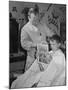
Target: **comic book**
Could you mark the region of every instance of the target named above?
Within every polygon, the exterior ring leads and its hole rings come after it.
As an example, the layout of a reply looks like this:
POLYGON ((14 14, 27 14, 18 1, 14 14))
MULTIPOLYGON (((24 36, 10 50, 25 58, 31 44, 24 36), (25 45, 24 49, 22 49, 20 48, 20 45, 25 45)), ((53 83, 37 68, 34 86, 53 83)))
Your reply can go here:
POLYGON ((52 58, 50 54, 49 53, 48 44, 38 44, 37 47, 37 55, 38 61, 39 63, 43 63, 48 64, 52 58))

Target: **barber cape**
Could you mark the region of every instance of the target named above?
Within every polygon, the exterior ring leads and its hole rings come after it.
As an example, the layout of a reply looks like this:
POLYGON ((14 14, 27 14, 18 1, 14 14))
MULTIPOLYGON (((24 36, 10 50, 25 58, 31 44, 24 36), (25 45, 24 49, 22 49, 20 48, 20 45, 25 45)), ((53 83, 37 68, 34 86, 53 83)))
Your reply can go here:
POLYGON ((65 57, 61 50, 58 50, 55 52, 52 51, 50 52, 53 58, 49 65, 48 64, 45 69, 45 66, 42 64, 44 68, 44 71, 42 72, 40 71, 38 63, 38 60, 36 59, 29 69, 23 74, 16 79, 12 84, 11 88, 25 88, 32 87, 32 85, 34 85, 36 83, 38 83, 37 86, 38 87, 42 86, 40 87, 45 86, 52 86, 65 85, 65 57))
MULTIPOLYGON (((38 74, 42 73, 41 72, 38 64, 38 60, 36 59, 29 69, 23 74, 17 77, 17 79, 12 83, 11 88, 13 89, 26 88, 32 87, 32 85, 36 83, 38 74)), ((46 69, 48 66, 48 64, 44 64, 42 63, 43 66, 45 70, 46 70, 46 69)))
MULTIPOLYGON (((39 58, 38 56, 35 61, 34 59, 34 61, 28 70, 23 74, 16 79, 12 84, 11 88, 23 88, 30 87, 35 83, 36 77, 38 74, 38 73, 42 72, 40 70, 39 63, 41 64, 45 71, 48 66, 49 65, 41 62, 39 62, 39 58)), ((45 45, 39 44, 37 47, 37 49, 41 49, 39 48, 45 49, 46 52, 48 48, 47 45, 45 45)), ((38 52, 38 51, 37 50, 37 52, 38 52)))

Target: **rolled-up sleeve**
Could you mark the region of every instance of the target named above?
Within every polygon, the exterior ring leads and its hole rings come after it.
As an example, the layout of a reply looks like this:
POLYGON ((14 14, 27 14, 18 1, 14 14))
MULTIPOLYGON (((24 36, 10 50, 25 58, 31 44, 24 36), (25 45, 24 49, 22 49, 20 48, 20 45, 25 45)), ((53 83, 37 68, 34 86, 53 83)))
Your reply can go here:
POLYGON ((27 33, 23 28, 21 31, 21 44, 22 48, 24 48, 26 50, 30 50, 30 48, 32 44, 32 43, 33 42, 29 41, 29 37, 27 33))

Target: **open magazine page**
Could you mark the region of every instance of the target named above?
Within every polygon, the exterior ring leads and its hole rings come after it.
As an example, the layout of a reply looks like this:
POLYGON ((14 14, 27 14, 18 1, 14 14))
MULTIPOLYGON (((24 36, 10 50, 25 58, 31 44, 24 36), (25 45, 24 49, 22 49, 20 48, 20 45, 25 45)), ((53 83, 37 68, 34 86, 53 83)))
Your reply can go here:
POLYGON ((41 43, 42 44, 38 44, 37 47, 37 58, 40 69, 43 68, 41 69, 46 69, 48 65, 52 59, 52 58, 49 52, 48 48, 48 44, 46 42, 45 44, 41 43))

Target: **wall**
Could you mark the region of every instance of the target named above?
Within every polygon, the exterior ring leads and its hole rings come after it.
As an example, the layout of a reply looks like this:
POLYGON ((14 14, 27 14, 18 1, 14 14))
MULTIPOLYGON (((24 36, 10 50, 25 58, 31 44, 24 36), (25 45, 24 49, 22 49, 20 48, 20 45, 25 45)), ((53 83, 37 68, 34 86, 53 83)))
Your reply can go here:
MULTIPOLYGON (((51 4, 43 3, 43 4, 42 3, 37 3, 38 6, 39 6, 39 11, 40 11, 40 13, 42 12, 42 13, 45 13, 45 15, 44 15, 44 19, 41 21, 46 24, 47 27, 51 30, 51 32, 55 32, 60 35, 60 24, 61 22, 66 22, 66 6, 65 5, 60 5, 60 4, 53 4, 53 5, 51 5, 50 9, 47 12, 48 7, 51 4), (55 17, 58 16, 60 17, 58 19, 56 19, 52 16, 52 12, 54 12, 55 17), (50 21, 48 21, 48 15, 50 19, 50 21), (57 27, 56 27, 56 24, 57 24, 57 27), (51 23, 49 24, 49 22, 51 23), (58 28, 57 28, 58 27, 58 28)), ((18 1, 9 1, 9 11, 12 12, 12 14, 14 18, 18 19, 18 18, 23 18, 23 14, 21 14, 21 12, 24 9, 24 7, 33 7, 35 5, 35 3, 30 3, 30 2, 18 2, 18 1), (13 7, 16 7, 17 8, 17 12, 14 12, 12 10, 13 7)), ((49 33, 50 31, 48 32, 49 33)), ((44 29, 45 30, 45 29, 44 29)))

